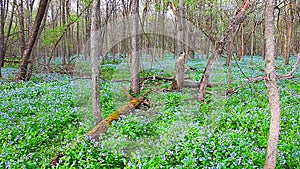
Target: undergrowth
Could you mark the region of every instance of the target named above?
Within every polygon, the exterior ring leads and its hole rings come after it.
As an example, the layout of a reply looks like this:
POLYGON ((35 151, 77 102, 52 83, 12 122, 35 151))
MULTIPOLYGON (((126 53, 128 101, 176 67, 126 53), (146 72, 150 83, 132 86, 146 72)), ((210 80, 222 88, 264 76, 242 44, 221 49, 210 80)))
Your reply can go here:
MULTIPOLYGON (((85 133, 95 126, 93 116, 91 112, 91 84, 89 79, 75 80, 67 76, 42 74, 34 76, 31 81, 15 83, 5 79, 0 80, 0 168, 51 168, 50 163, 59 153, 63 154, 55 168, 262 168, 264 163, 269 129, 270 114, 265 84, 261 82, 255 83, 245 83, 242 79, 264 74, 259 68, 263 69, 263 62, 260 58, 254 57, 254 63, 250 63, 250 58, 245 58, 244 62, 237 62, 244 72, 242 72, 233 61, 232 81, 237 93, 226 97, 221 90, 226 90, 227 84, 223 82, 221 87, 212 90, 215 94, 207 96, 206 100, 203 104, 191 99, 197 91, 193 89, 185 89, 179 92, 168 92, 154 91, 149 97, 151 108, 147 109, 142 106, 112 125, 107 134, 101 136, 101 142, 90 142, 84 139, 85 133), (70 145, 79 138, 84 138, 75 146, 70 145)), ((278 81, 280 91, 282 112, 281 117, 281 129, 280 133, 277 168, 297 168, 300 162, 300 128, 298 124, 300 119, 300 75, 298 70, 294 79, 278 81)), ((122 79, 128 70, 127 64, 122 63, 114 66, 102 65, 101 72, 105 80, 101 81, 101 107, 104 118, 128 101, 121 89, 122 84, 112 81, 116 79, 122 79)), ((203 70, 205 63, 196 59, 190 60, 189 65, 197 69, 189 72, 187 76, 198 81, 203 70)), ((145 69, 143 77, 156 75, 170 77, 169 70, 165 71, 155 65, 153 69, 145 69)), ((280 60, 275 63, 278 69, 277 73, 286 74, 293 65, 285 67, 280 60)), ((160 88, 168 87, 170 82, 155 86, 160 88)), ((124 84, 127 88, 130 84, 124 84)), ((292 58, 291 63, 295 62, 292 58)))

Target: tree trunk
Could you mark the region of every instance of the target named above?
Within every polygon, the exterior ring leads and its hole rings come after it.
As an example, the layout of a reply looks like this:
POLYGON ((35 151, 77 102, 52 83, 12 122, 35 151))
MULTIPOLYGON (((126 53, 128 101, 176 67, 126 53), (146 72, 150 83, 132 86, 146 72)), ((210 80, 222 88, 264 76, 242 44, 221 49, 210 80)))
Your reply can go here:
POLYGON ((184 0, 179 0, 179 16, 177 17, 175 17, 176 24, 177 36, 176 53, 176 57, 179 57, 182 52, 184 52, 184 50, 185 34, 184 30, 185 31, 183 15, 184 11, 184 0))
POLYGON ((185 54, 184 59, 184 71, 187 71, 188 67, 187 62, 188 64, 189 54, 190 38, 189 33, 190 35, 189 29, 190 29, 188 24, 186 24, 185 27, 185 49, 184 56, 185 54))
POLYGON ((99 67, 99 57, 98 59, 99 51, 99 37, 100 39, 99 31, 99 27, 98 16, 100 8, 100 0, 93 0, 92 6, 91 25, 91 49, 90 54, 91 54, 92 74, 92 110, 97 124, 102 121, 102 117, 100 107, 100 86, 99 67))
POLYGON ((19 38, 20 46, 21 54, 23 54, 26 46, 25 39, 25 30, 24 26, 25 28, 24 21, 24 13, 23 0, 20 0, 19 5, 19 15, 20 31, 20 40, 19 38))
MULTIPOLYGON (((37 61, 38 63, 38 59, 39 59, 37 54, 38 50, 37 47, 38 49, 39 40, 36 40, 38 41, 34 44, 33 49, 34 52, 33 52, 31 61, 28 72, 25 79, 26 81, 30 80, 31 76, 32 76, 33 70, 36 65, 37 61)), ((38 35, 37 35, 39 38, 44 28, 46 23, 47 17, 46 18, 47 13, 45 13, 39 30, 38 31, 38 35)), ((48 2, 46 9, 46 11, 48 11, 49 5, 49 4, 48 2)))
POLYGON ((242 51, 240 53, 239 60, 243 60, 245 55, 245 50, 244 35, 244 27, 242 23, 240 27, 241 27, 241 38, 240 36, 241 40, 240 44, 241 42, 241 47, 240 51, 242 51))
MULTIPOLYGON (((265 51, 266 47, 264 39, 262 38, 261 52, 261 55, 264 60, 265 60, 265 51)), ((264 31, 265 33, 265 25, 263 24, 261 24, 262 26, 261 25, 262 29, 261 27, 263 33, 264 31)))
POLYGON ((176 87, 176 90, 181 90, 183 87, 184 83, 184 79, 185 63, 185 57, 187 57, 185 53, 184 53, 180 55, 181 56, 177 58, 175 66, 175 76, 176 84, 177 85, 173 86, 175 90, 176 87))
MULTIPOLYGON (((81 43, 80 38, 80 25, 79 23, 81 22, 77 22, 76 25, 76 43, 77 41, 76 46, 76 57, 79 57, 80 49, 80 41, 81 43)), ((78 18, 79 16, 79 12, 80 0, 76 0, 76 14, 78 18)))
POLYGON ((193 59, 195 59, 195 42, 196 38, 194 36, 195 34, 193 29, 195 28, 191 27, 190 26, 188 33, 189 31, 188 36, 187 34, 190 43, 189 44, 188 51, 185 51, 189 53, 187 54, 193 59))
MULTIPOLYGON (((62 64, 64 67, 66 63, 66 52, 67 48, 66 43, 66 38, 67 30, 65 30, 66 32, 63 36, 61 42, 61 52, 60 52, 62 64)), ((61 27, 65 27, 66 25, 66 17, 65 12, 66 14, 65 9, 66 8, 65 5, 66 5, 65 0, 60 0, 60 9, 61 21, 60 25, 61 27)))
POLYGON ((251 47, 250 51, 251 61, 250 61, 252 65, 253 63, 254 51, 254 47, 255 35, 256 31, 255 30, 255 26, 252 32, 251 41, 251 47))
POLYGON ((139 94, 140 90, 139 81, 140 81, 139 74, 139 52, 138 41, 139 43, 138 36, 139 38, 138 33, 138 18, 139 4, 139 0, 133 0, 133 8, 132 13, 133 17, 132 26, 132 39, 131 43, 132 47, 131 66, 131 86, 131 91, 137 94, 139 94))
POLYGON ((215 59, 221 57, 224 47, 229 36, 235 31, 236 27, 242 23, 244 14, 247 9, 250 2, 250 0, 246 0, 244 4, 240 11, 238 12, 233 20, 231 20, 231 22, 224 35, 220 38, 218 42, 215 50, 212 56, 210 56, 207 64, 200 82, 200 86, 196 97, 199 102, 203 102, 205 98, 206 89, 208 82, 209 77, 213 68, 214 63, 215 59))
POLYGON ((135 108, 139 106, 142 102, 143 103, 147 95, 149 95, 151 91, 147 91, 141 96, 137 98, 133 98, 132 96, 128 94, 129 97, 131 97, 131 101, 121 107, 111 114, 106 118, 98 124, 90 131, 86 134, 91 138, 89 139, 99 141, 99 139, 100 135, 106 133, 109 128, 112 124, 113 121, 117 121, 121 119, 121 116, 127 115, 129 113, 135 108))
POLYGON ((0 23, 0 77, 2 77, 1 68, 2 67, 4 66, 5 49, 5 39, 4 41, 5 35, 5 9, 6 3, 5 1, 1 2, 3 1, 0 2, 1 8, 0 6, 1 13, 0 20, 1 18, 0 23))
POLYGON ((287 30, 286 34, 285 47, 284 57, 285 65, 288 65, 289 63, 290 54, 291 50, 291 46, 293 46, 292 44, 292 40, 294 28, 294 9, 295 11, 294 6, 295 0, 292 0, 289 5, 290 6, 289 10, 289 14, 288 14, 290 18, 287 24, 286 29, 287 27, 286 32, 287 30))
POLYGON ((277 84, 275 70, 275 53, 276 47, 275 40, 274 17, 274 10, 275 4, 274 0, 266 0, 265 19, 265 27, 266 47, 267 45, 266 52, 266 77, 265 81, 266 83, 269 101, 269 105, 271 114, 270 128, 269 133, 269 137, 268 142, 266 159, 264 167, 266 169, 274 169, 276 165, 276 160, 278 145, 280 125, 280 98, 278 89, 277 84))
POLYGON ((206 38, 205 41, 205 52, 206 58, 207 60, 210 56, 210 45, 211 47, 210 43, 211 43, 209 38, 206 38))
POLYGON ((165 36, 164 38, 165 32, 165 23, 164 25, 165 17, 165 9, 164 5, 161 5, 162 9, 163 8, 161 16, 159 19, 160 19, 160 23, 159 21, 161 27, 160 32, 161 34, 159 35, 159 39, 161 47, 160 54, 160 60, 163 61, 163 57, 165 48, 165 36))
POLYGON ((19 70, 17 75, 15 79, 17 81, 21 80, 25 80, 27 72, 27 69, 30 57, 31 52, 35 42, 38 37, 38 33, 40 28, 41 23, 45 13, 46 13, 47 3, 48 5, 49 0, 41 0, 39 4, 39 6, 37 14, 33 25, 24 51, 22 54, 22 58, 20 64, 19 70))

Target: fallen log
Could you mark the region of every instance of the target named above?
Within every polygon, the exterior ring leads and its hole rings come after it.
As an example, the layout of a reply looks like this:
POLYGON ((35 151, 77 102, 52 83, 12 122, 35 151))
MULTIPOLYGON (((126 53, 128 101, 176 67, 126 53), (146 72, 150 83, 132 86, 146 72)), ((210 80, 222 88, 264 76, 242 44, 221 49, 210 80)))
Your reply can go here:
MULTIPOLYGON (((164 80, 164 82, 171 81, 171 82, 176 78, 170 77, 154 76, 150 76, 152 77, 148 77, 144 78, 144 81, 149 80, 149 81, 160 80, 164 80)), ((183 85, 183 87, 190 88, 195 88, 199 87, 200 81, 194 81, 185 79, 183 85)), ((219 85, 215 83, 210 83, 209 81, 208 86, 209 87, 213 87, 215 85, 219 85)))
MULTIPOLYGON (((184 80, 184 87, 189 88, 198 88, 200 85, 200 81, 194 81, 188 80, 184 80)), ((211 87, 216 86, 221 84, 218 83, 214 83, 208 82, 207 87, 211 87)))
MULTIPOLYGON (((127 103, 117 110, 111 114, 106 118, 99 123, 90 131, 86 134, 88 139, 91 141, 99 141, 99 136, 100 138, 101 134, 107 133, 107 132, 113 121, 117 121, 121 119, 121 116, 124 116, 128 114, 134 109, 138 107, 138 106, 146 101, 146 96, 150 94, 152 91, 150 90, 146 92, 141 96, 137 98, 132 97, 126 89, 127 88, 123 87, 125 94, 130 100, 131 101, 127 103)), ((60 153, 52 160, 51 161, 50 165, 53 167, 57 165, 59 161, 60 158, 64 156, 62 155, 64 154, 60 153)), ((71 146, 76 146, 79 141, 80 143, 81 139, 77 140, 78 141, 73 142, 71 146)), ((147 107, 147 104, 149 107, 149 103, 145 103, 147 107)))
POLYGON ((175 78, 171 77, 166 77, 154 75, 152 76, 150 76, 142 78, 141 81, 149 81, 162 80, 166 82, 167 81, 171 81, 175 78))
MULTIPOLYGON (((147 91, 141 96, 137 98, 133 98, 131 95, 130 98, 132 100, 111 114, 105 119, 95 126, 92 130, 87 133, 87 136, 92 140, 99 141, 99 138, 101 134, 106 133, 110 126, 113 121, 117 121, 123 116, 127 114, 132 110, 137 107, 142 103, 143 103, 147 95, 149 95, 151 91, 147 91)), ((127 92, 126 95, 128 95, 127 92)))
MULTIPOLYGON (((297 60, 293 66, 292 70, 288 73, 285 75, 276 75, 276 79, 289 79, 294 78, 293 74, 295 73, 298 68, 298 67, 300 60, 300 53, 298 53, 298 57, 297 60)), ((264 80, 267 78, 264 76, 259 76, 251 78, 250 78, 243 80, 246 82, 253 82, 255 83, 262 80, 264 80)))
MULTIPOLYGON (((184 81, 184 87, 187 88, 198 88, 200 85, 200 81, 185 80, 184 81)), ((219 84, 211 83, 209 82, 207 85, 207 87, 214 87, 212 86, 217 85, 219 84)))

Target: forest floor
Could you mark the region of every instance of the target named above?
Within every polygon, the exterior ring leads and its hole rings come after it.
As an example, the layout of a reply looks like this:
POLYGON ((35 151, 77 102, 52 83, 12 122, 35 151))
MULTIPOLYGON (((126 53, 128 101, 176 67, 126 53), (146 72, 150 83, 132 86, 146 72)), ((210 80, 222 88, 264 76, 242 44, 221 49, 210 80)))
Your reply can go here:
MULTIPOLYGON (((36 74, 29 82, 11 82, 16 68, 4 68, 4 78, 0 80, 0 168, 51 168, 50 163, 58 154, 62 155, 56 168, 262 168, 264 163, 269 129, 270 116, 265 82, 250 83, 243 80, 252 77, 264 75, 264 61, 259 57, 254 57, 252 64, 249 56, 243 61, 232 62, 231 84, 230 88, 236 92, 231 95, 225 95, 228 88, 228 79, 227 68, 223 62, 216 64, 210 80, 218 85, 209 89, 213 93, 207 95, 205 102, 201 103, 191 99, 196 95, 197 89, 188 88, 175 92, 166 92, 162 90, 170 87, 172 82, 161 80, 153 80, 153 77, 173 77, 175 62, 174 58, 166 56, 163 61, 151 62, 142 57, 142 78, 151 77, 143 84, 141 93, 150 89, 154 90, 148 97, 150 104, 150 108, 142 106, 112 125, 107 134, 101 136, 100 142, 90 142, 85 139, 85 134, 94 127, 94 120, 91 110, 91 84, 90 79, 76 79, 67 75, 51 74, 36 74), (73 142, 80 139, 76 146, 72 146, 73 142)), ((281 124, 277 168, 297 168, 300 162, 300 70, 294 74, 295 78, 286 80, 278 80, 282 105, 281 124)), ((125 61, 118 64, 108 64, 101 65, 101 75, 105 80, 101 80, 101 107, 104 118, 129 101, 122 91, 122 85, 129 88, 130 80, 129 64, 125 61)), ((200 81, 206 62, 198 59, 190 59, 188 65, 194 69, 185 74, 187 79, 200 81)), ((279 57, 276 64, 278 74, 285 74, 291 70, 296 58, 291 58, 291 65, 285 66, 279 57)), ((79 71, 83 67, 77 67, 79 71)))

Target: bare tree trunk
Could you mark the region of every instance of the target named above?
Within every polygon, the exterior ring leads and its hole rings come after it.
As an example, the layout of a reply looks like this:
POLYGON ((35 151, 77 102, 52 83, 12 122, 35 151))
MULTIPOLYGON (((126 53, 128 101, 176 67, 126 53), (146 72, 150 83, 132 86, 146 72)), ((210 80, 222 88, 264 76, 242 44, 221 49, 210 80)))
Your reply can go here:
POLYGON ((29 15, 28 19, 28 23, 32 23, 33 15, 33 11, 34 1, 36 0, 27 0, 27 3, 26 3, 29 15))
POLYGON ((164 53, 165 45, 165 36, 164 38, 165 32, 165 26, 164 22, 165 18, 165 8, 163 4, 162 5, 161 1, 158 2, 160 2, 160 6, 163 8, 161 16, 159 19, 160 19, 160 23, 159 21, 161 27, 160 31, 159 40, 161 47, 162 50, 160 50, 160 59, 162 62, 164 53))
MULTIPOLYGON (((67 30, 64 31, 66 31, 65 35, 63 35, 61 42, 62 42, 60 48, 61 46, 61 53, 60 51, 61 59, 62 63, 61 63, 64 67, 66 63, 66 47, 67 49, 66 42, 66 38, 67 30)), ((60 0, 60 11, 61 19, 60 26, 65 27, 66 24, 65 7, 66 9, 65 4, 66 6, 65 0, 60 0)))
POLYGON ((284 57, 285 65, 287 65, 289 64, 290 52, 291 52, 292 40, 294 28, 294 9, 295 11, 294 6, 296 2, 294 1, 296 0, 292 0, 289 5, 290 6, 289 10, 289 14, 288 14, 290 18, 287 24, 286 29, 287 27, 286 32, 287 30, 286 34, 285 47, 284 57))
POLYGON ((230 43, 230 47, 229 47, 230 49, 229 54, 226 61, 226 65, 228 66, 227 75, 228 73, 228 86, 227 91, 229 92, 231 89, 231 81, 232 73, 231 75, 232 71, 231 72, 232 68, 232 57, 234 57, 234 42, 235 38, 234 37, 236 36, 237 32, 237 30, 231 38, 230 43))
POLYGON ((139 4, 139 0, 133 0, 132 5, 133 5, 132 16, 133 14, 132 29, 132 42, 131 40, 132 47, 131 66, 131 91, 137 94, 141 93, 140 92, 140 88, 139 83, 140 80, 139 75, 139 59, 138 36, 138 18, 139 4))
MULTIPOLYGON (((79 32, 80 28, 79 22, 77 22, 76 25, 76 43, 77 41, 76 48, 76 57, 79 57, 80 49, 80 34, 79 36, 80 30, 79 32)), ((76 14, 78 18, 79 16, 79 12, 80 0, 76 0, 76 14)))
POLYGON ((2 77, 2 73, 1 69, 4 65, 5 51, 5 43, 4 38, 5 34, 4 36, 5 22, 4 17, 2 17, 2 15, 4 16, 4 12, 2 12, 2 5, 1 7, 1 19, 0 34, 0 78, 2 77), (4 21, 1 20, 3 19, 4 21))
POLYGON ((98 59, 99 51, 99 40, 100 36, 99 31, 99 27, 98 16, 100 8, 100 0, 93 0, 91 12, 92 12, 91 19, 91 49, 90 54, 91 54, 92 74, 92 110, 97 124, 102 121, 102 116, 100 106, 100 87, 99 66, 99 57, 98 59))
POLYGON ((187 71, 188 67, 187 62, 188 64, 189 54, 190 39, 189 36, 190 38, 189 34, 189 29, 190 29, 188 25, 185 25, 186 30, 185 35, 185 49, 184 56, 185 54, 184 61, 184 71, 187 71))
POLYGON ((205 41, 205 52, 206 58, 207 60, 210 56, 210 45, 211 47, 210 43, 211 43, 209 38, 206 38, 205 41))
POLYGON ((265 81, 266 83, 269 101, 269 105, 271 114, 271 118, 268 143, 266 159, 264 167, 266 169, 274 169, 276 165, 276 159, 278 147, 279 134, 280 126, 280 111, 281 113, 280 104, 280 98, 278 89, 277 84, 275 70, 275 56, 276 46, 275 42, 274 15, 274 10, 275 4, 274 0, 266 0, 265 19, 265 27, 266 47, 267 45, 266 52, 266 77, 265 81))
MULTIPOLYGON (((152 54, 151 61, 152 63, 155 62, 155 59, 157 55, 157 51, 158 43, 157 44, 158 34, 159 34, 158 31, 159 27, 158 29, 159 24, 158 26, 159 23, 157 22, 159 22, 158 17, 159 13, 157 12, 155 12, 154 17, 154 25, 155 33, 154 31, 153 41, 152 54)), ((146 14, 146 12, 143 12, 143 18, 145 18, 146 14)))
POLYGON ((185 37, 184 32, 185 30, 183 17, 184 9, 184 0, 179 0, 179 15, 180 16, 176 17, 175 18, 177 29, 176 28, 177 32, 177 42, 176 53, 176 57, 179 57, 182 52, 184 52, 184 47, 185 37))
POLYGON ((207 87, 209 77, 213 68, 214 63, 215 59, 220 57, 222 54, 228 37, 235 31, 236 27, 242 23, 244 14, 248 7, 250 2, 250 0, 246 0, 244 4, 240 11, 238 12, 233 20, 231 20, 231 22, 224 35, 220 38, 218 42, 215 50, 212 56, 210 56, 207 64, 200 82, 200 84, 197 95, 197 99, 199 102, 203 102, 205 98, 206 87, 207 87))
MULTIPOLYGON (((261 52, 261 55, 264 60, 265 58, 265 51, 266 47, 264 39, 262 38, 261 52)), ((261 25, 262 29, 261 27, 263 33, 264 31, 265 33, 265 25, 263 24, 261 24, 262 26, 261 25)))
MULTIPOLYGON (((66 34, 66 43, 65 41, 66 45, 66 55, 67 63, 70 64, 71 58, 71 52, 73 52, 73 49, 74 45, 69 45, 69 41, 73 42, 72 41, 73 34, 73 27, 69 27, 68 29, 67 27, 66 34)), ((70 0, 66 0, 66 19, 69 20, 70 20, 70 6, 71 8, 70 0)))
POLYGON ((27 72, 27 69, 30 57, 31 52, 35 42, 38 37, 38 34, 42 20, 46 11, 47 5, 50 0, 41 0, 39 4, 39 6, 37 14, 33 25, 24 51, 22 54, 22 58, 20 64, 19 70, 17 75, 15 79, 17 81, 21 80, 25 80, 27 72))
POLYGON ((9 23, 8 29, 7 32, 7 36, 5 40, 5 32, 6 16, 8 15, 6 15, 8 7, 8 2, 10 1, 1 1, 1 5, 0 9, 1 13, 0 18, 0 79, 2 76, 1 67, 5 66, 4 65, 4 61, 7 49, 7 45, 9 40, 9 36, 11 31, 13 19, 14 17, 14 12, 16 0, 14 0, 12 6, 12 11, 13 11, 10 18, 9 23))
POLYGON ((242 23, 240 26, 240 33, 241 33, 239 37, 240 37, 240 40, 238 40, 238 44, 236 44, 241 46, 239 47, 237 47, 237 48, 239 52, 238 58, 239 60, 243 60, 245 54, 245 50, 244 37, 244 28, 242 23))
POLYGON ((242 23, 241 26, 241 55, 240 60, 243 60, 245 55, 245 50, 244 35, 244 27, 242 23))
POLYGON ((255 30, 255 26, 252 32, 251 41, 251 50, 250 48, 251 62, 250 60, 251 64, 253 63, 254 51, 254 47, 255 35, 256 31, 255 30))
POLYGON ((20 46, 21 54, 23 54, 26 46, 25 39, 25 35, 24 20, 24 15, 23 0, 20 0, 19 5, 19 15, 20 31, 20 37, 19 42, 20 40, 20 46))
MULTIPOLYGON (((33 49, 34 52, 33 52, 31 61, 28 72, 25 79, 26 81, 30 80, 31 76, 32 76, 33 70, 35 66, 38 61, 38 54, 37 56, 38 48, 37 50, 39 41, 38 39, 37 42, 34 44, 33 49)), ((47 17, 46 18, 47 13, 45 13, 40 28, 38 32, 38 35, 37 35, 39 38, 44 28, 46 23, 47 17)), ((46 8, 46 11, 48 11, 49 6, 49 2, 46 8)))
POLYGON ((180 90, 183 88, 184 83, 184 79, 185 63, 185 57, 187 57, 185 53, 184 53, 180 55, 181 56, 177 58, 175 66, 175 75, 176 85, 172 87, 175 89, 180 90))
POLYGON ((195 59, 195 40, 196 38, 194 36, 194 31, 193 29, 195 28, 191 27, 190 27, 189 31, 187 32, 189 32, 187 36, 188 36, 188 39, 190 39, 189 47, 187 53, 188 51, 188 55, 193 59, 195 59))

